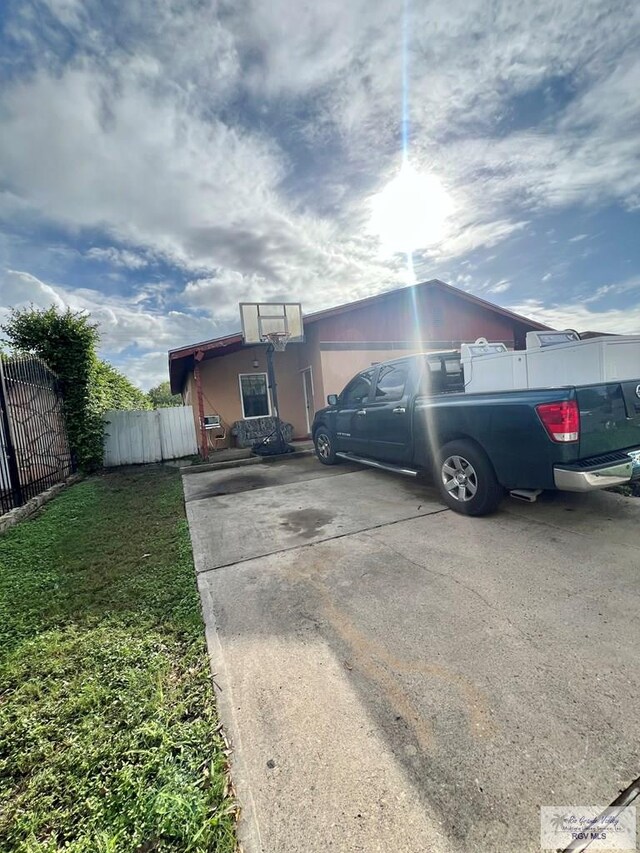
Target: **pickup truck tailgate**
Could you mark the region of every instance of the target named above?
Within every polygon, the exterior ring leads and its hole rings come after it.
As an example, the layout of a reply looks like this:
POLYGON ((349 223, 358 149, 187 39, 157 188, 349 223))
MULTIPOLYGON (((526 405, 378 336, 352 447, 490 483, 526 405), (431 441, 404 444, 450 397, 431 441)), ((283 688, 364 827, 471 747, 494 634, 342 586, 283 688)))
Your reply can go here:
POLYGON ((640 379, 628 382, 612 383, 576 388, 581 423, 579 451, 580 458, 587 458, 625 449, 640 447, 640 379))

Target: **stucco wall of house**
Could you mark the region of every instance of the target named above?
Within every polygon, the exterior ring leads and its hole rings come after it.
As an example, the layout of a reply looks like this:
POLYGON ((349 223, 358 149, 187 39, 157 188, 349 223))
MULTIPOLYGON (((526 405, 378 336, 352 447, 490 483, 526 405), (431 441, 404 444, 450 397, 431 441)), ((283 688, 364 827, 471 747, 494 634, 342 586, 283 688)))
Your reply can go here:
POLYGON ((327 394, 339 394, 355 374, 377 363, 422 351, 422 348, 409 347, 400 349, 377 349, 321 350, 322 373, 327 394))
MULTIPOLYGON (((292 346, 298 356, 298 367, 300 371, 310 367, 312 372, 313 386, 313 410, 311 414, 311 419, 315 411, 325 405, 325 388, 319 342, 320 338, 320 329, 318 324, 310 324, 305 330, 305 343, 292 346)), ((302 390, 302 376, 299 383, 302 390)))
POLYGON ((354 374, 376 363, 423 351, 457 348, 462 341, 473 341, 482 336, 514 346, 517 323, 489 310, 444 292, 434 291, 413 294, 409 291, 397 293, 390 299, 318 321, 313 326, 320 359, 324 388, 327 394, 340 392, 354 374))
MULTIPOLYGON (((216 414, 220 416, 227 430, 227 440, 224 444, 218 443, 218 447, 229 446, 230 431, 234 423, 243 418, 239 376, 244 373, 267 373, 266 352, 265 347, 249 347, 225 356, 204 360, 200 364, 201 381, 205 416, 216 414), (254 358, 259 363, 257 368, 253 367, 254 358)), ((293 346, 283 353, 274 353, 274 362, 278 384, 278 395, 281 418, 293 424, 295 437, 304 437, 306 433, 306 422, 302 381, 299 366, 300 355, 293 346)), ((196 429, 199 429, 198 401, 193 374, 190 374, 186 386, 188 395, 192 400, 196 429)))

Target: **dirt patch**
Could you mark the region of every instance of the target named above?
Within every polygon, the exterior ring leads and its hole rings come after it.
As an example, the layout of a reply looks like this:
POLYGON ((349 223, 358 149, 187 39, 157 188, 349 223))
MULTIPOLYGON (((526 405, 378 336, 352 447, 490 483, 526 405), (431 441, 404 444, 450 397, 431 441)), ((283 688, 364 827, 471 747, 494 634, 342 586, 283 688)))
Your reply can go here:
POLYGON ((304 509, 287 512, 284 516, 280 524, 291 532, 307 539, 311 539, 323 528, 333 520, 334 514, 325 510, 315 509, 304 509))

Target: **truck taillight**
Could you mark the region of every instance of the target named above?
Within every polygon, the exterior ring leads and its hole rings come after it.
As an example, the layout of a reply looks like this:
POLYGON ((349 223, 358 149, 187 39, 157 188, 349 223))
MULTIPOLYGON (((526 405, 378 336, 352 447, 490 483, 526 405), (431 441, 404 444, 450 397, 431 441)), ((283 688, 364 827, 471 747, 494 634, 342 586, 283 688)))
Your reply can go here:
POLYGON ((562 443, 578 441, 580 429, 580 421, 578 403, 574 400, 538 404, 536 408, 537 413, 551 440, 562 443))

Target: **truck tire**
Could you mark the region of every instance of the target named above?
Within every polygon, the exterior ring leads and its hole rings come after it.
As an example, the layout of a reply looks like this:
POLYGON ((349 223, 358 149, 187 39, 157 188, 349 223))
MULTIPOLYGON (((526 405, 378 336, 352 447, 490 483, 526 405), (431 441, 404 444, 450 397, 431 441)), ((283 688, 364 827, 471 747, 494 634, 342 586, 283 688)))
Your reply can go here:
POLYGON ((314 432, 314 443, 316 455, 319 461, 325 465, 334 465, 339 463, 340 459, 336 457, 335 444, 334 440, 329 431, 323 424, 314 432))
POLYGON ((465 515, 474 516, 486 515, 496 510, 504 495, 504 490, 498 482, 490 461, 481 448, 469 440, 461 439, 446 443, 437 454, 434 474, 442 499, 451 509, 465 515))

